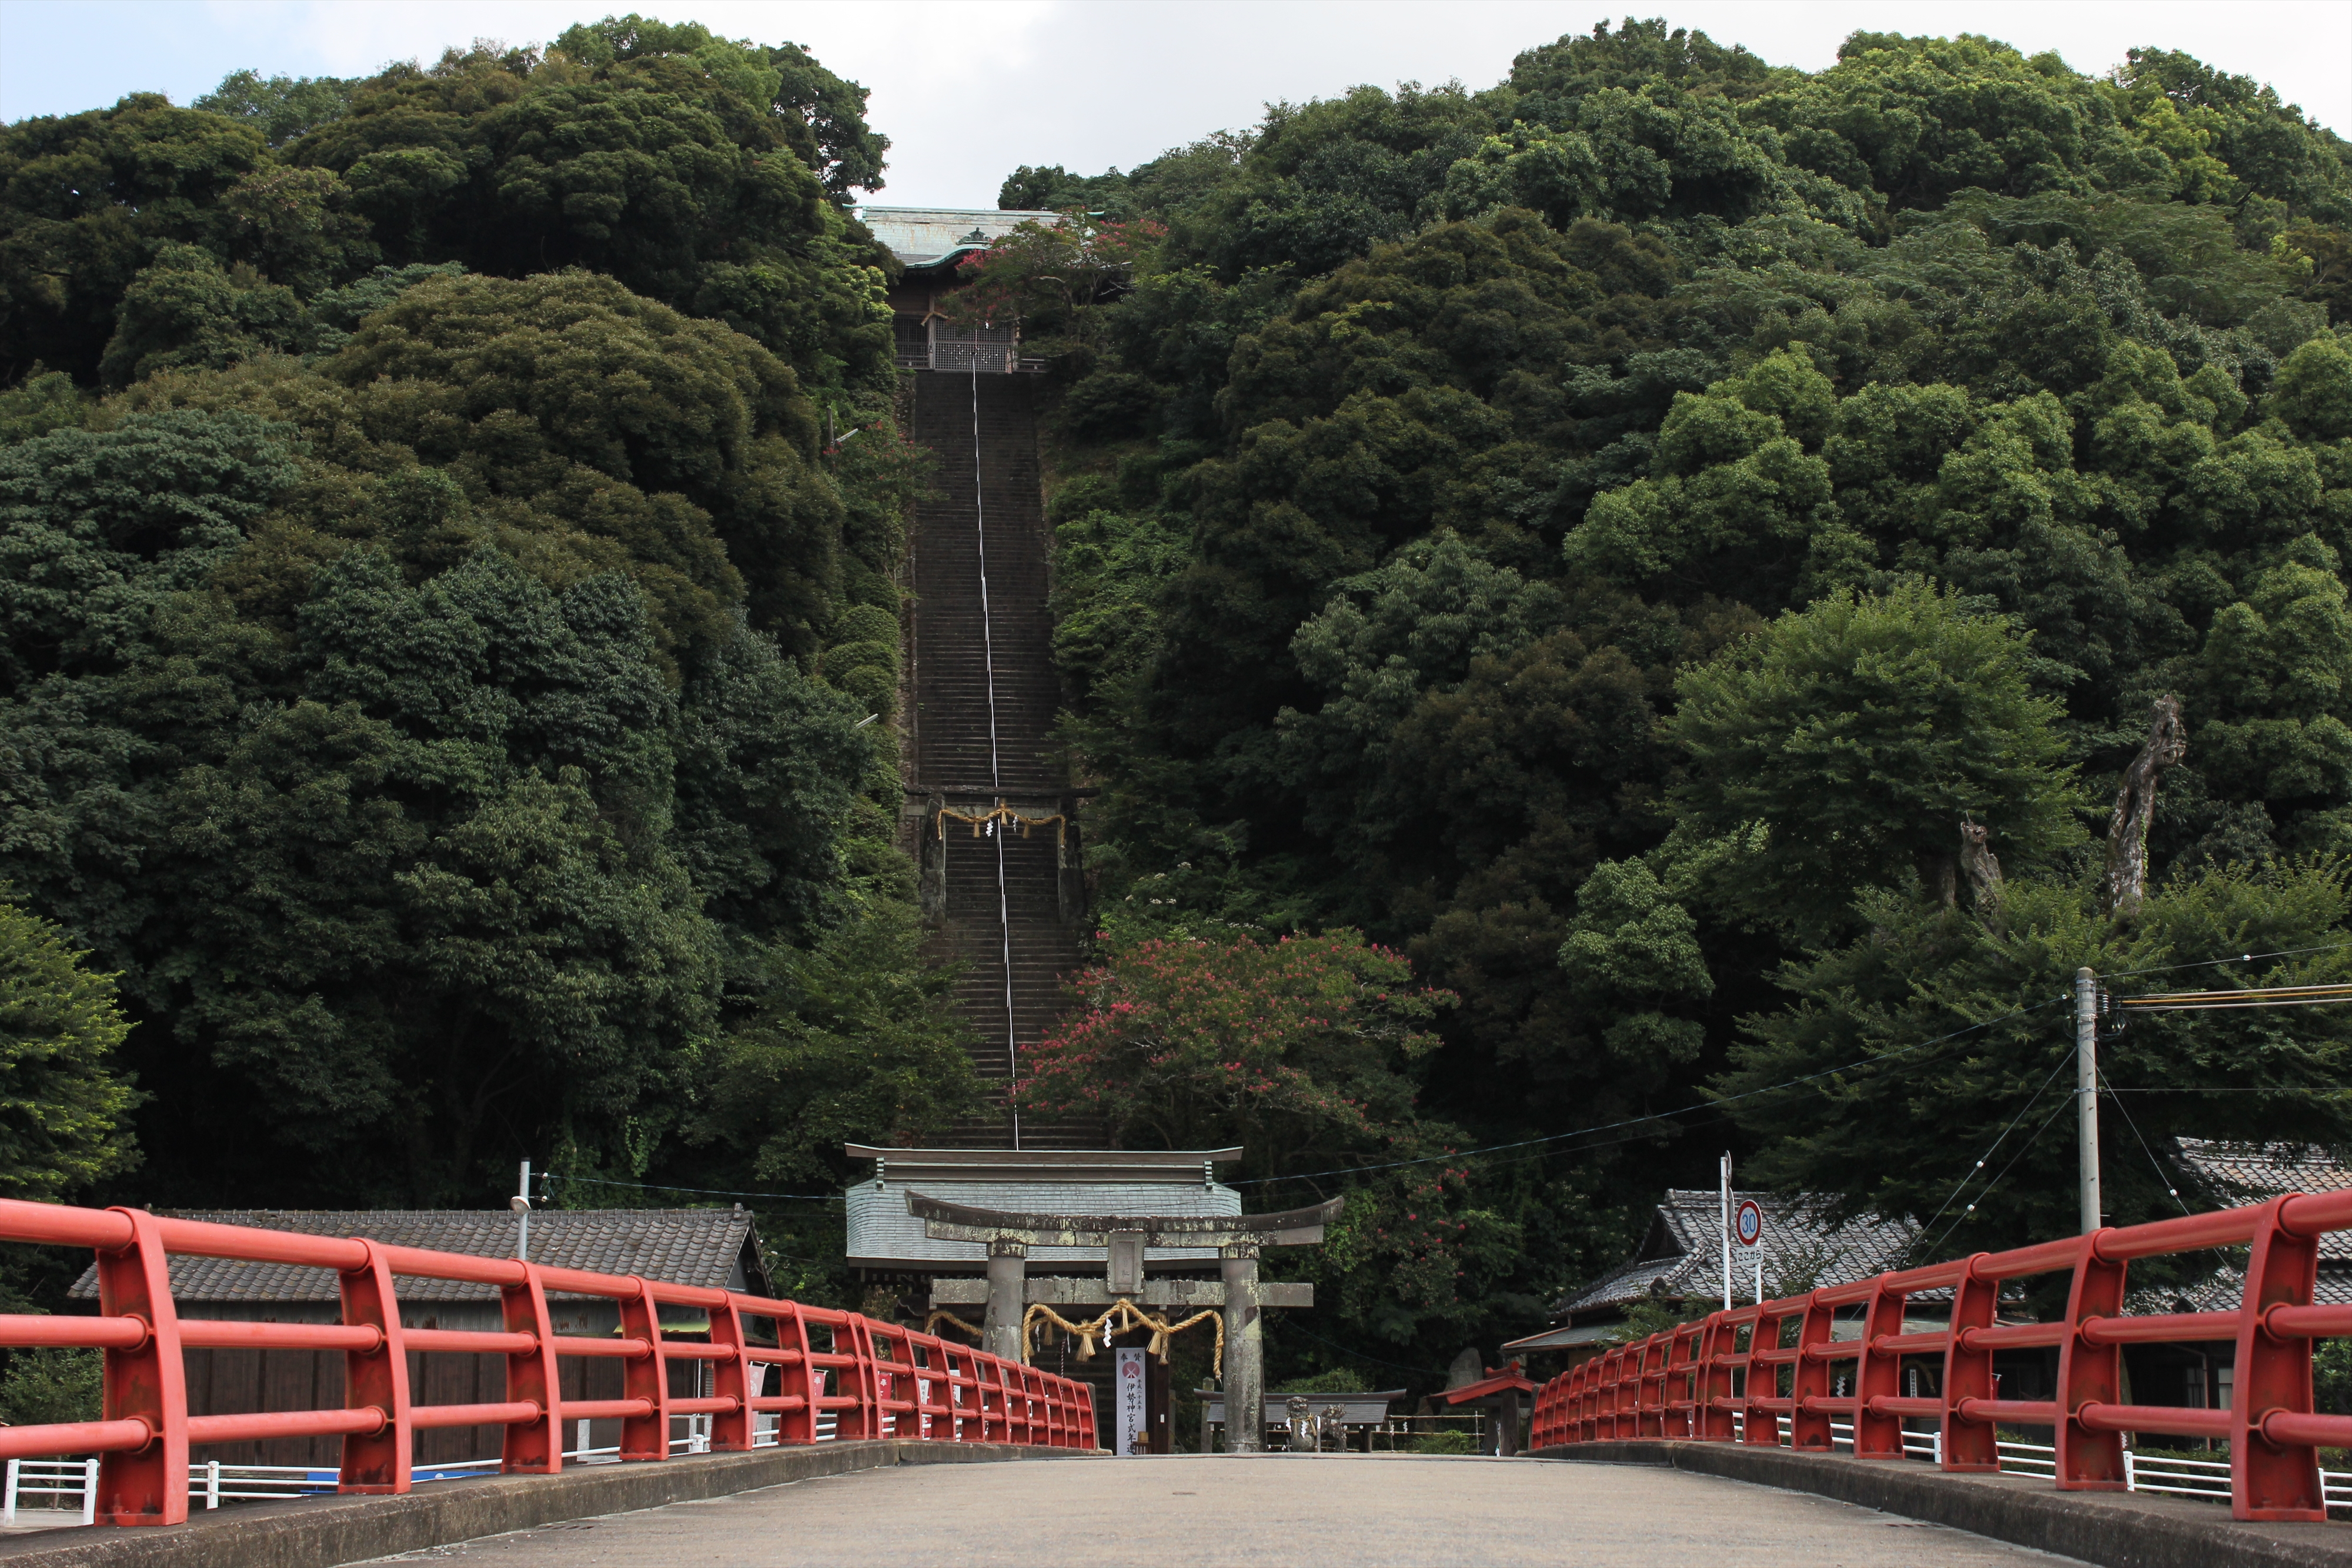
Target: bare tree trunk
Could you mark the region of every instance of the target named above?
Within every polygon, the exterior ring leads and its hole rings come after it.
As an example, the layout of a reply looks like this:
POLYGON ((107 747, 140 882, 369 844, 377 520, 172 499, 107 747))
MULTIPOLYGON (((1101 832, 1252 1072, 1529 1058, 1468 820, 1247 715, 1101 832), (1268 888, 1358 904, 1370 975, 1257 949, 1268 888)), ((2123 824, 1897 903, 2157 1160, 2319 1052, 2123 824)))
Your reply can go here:
POLYGON ((1920 852, 1915 857, 1917 870, 1923 884, 1930 897, 1936 898, 1948 907, 1957 905, 1958 877, 1958 864, 1951 855, 1920 852))
POLYGON ((2163 773, 2185 758, 2188 737, 2178 698, 2166 695, 2152 705, 2150 737, 2125 772, 2109 826, 2105 898, 2110 914, 2136 915, 2144 898, 2147 866, 2147 841, 2163 773))
POLYGON ((1973 901, 1981 914, 1991 919, 1997 908, 2002 875, 1998 860, 1989 847, 1989 828, 1972 821, 1964 821, 1961 827, 1960 867, 1969 884, 1973 901))

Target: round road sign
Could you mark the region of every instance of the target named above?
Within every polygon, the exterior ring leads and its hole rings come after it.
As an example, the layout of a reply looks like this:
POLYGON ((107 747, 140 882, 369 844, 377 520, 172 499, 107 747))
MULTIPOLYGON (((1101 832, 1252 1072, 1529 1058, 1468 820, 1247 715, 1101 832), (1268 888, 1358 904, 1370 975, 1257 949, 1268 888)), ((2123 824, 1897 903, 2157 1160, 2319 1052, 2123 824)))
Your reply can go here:
POLYGON ((1736 1238, 1744 1246, 1755 1246, 1760 1239, 1762 1220, 1761 1208, 1754 1199, 1742 1201, 1736 1212, 1734 1227, 1736 1238))

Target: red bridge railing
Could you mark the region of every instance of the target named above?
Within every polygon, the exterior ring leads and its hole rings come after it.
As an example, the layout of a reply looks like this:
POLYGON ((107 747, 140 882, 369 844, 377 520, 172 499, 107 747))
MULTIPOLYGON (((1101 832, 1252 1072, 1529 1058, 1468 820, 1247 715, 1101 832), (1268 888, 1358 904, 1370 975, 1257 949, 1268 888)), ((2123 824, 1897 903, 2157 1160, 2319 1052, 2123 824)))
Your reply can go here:
POLYGON ((1942 1469, 1963 1473, 1997 1470, 1996 1423, 2053 1428, 2057 1487, 2072 1490, 2126 1490, 2123 1434, 2147 1432, 2227 1440, 2234 1517, 2258 1521, 2323 1521, 2326 1515, 2316 1449, 2352 1445, 2352 1416, 2314 1413, 2313 1340, 2352 1334, 2352 1307, 2313 1304, 2320 1237, 2352 1227, 2352 1190, 2315 1196, 2289 1195, 2258 1206, 2096 1232, 2001 1253, 1988 1253, 1732 1310, 1621 1346, 1545 1384, 1537 1396, 1530 1445, 1536 1448, 1613 1438, 1671 1437, 1731 1442, 1739 1416, 1746 1443, 1779 1447, 1780 1416, 1789 1416, 1794 1448, 1828 1453, 1832 1416, 1852 1421, 1853 1455, 1863 1459, 1903 1459, 1905 1418, 1938 1421, 1942 1469), (2235 1375, 2230 1409, 2123 1405, 2120 1353, 2125 1344, 2234 1341, 2235 1375), (2125 1314, 2126 1267, 2134 1258, 2249 1246, 2243 1300, 2234 1312, 2125 1314), (1997 1325, 1996 1302, 2003 1282, 2071 1270, 2066 1315, 2053 1322, 1997 1325), (2055 1397, 2045 1402, 1994 1398, 1994 1352, 2053 1346, 2059 1352, 2055 1397), (1906 1302, 1916 1292, 1951 1291, 1949 1326, 1936 1333, 1906 1332, 1906 1302), (1941 1364, 1937 1396, 1904 1397, 1900 1372, 1913 1357, 1941 1364), (1858 1337, 1835 1336, 1837 1310, 1862 1308, 1858 1337), (1842 1363, 1848 1393, 1832 1396, 1832 1368, 1842 1363))
POLYGON ((0 1240, 91 1248, 97 1256, 98 1316, 0 1315, 0 1347, 79 1346, 104 1351, 104 1406, 99 1421, 0 1428, 0 1458, 99 1454, 98 1519, 119 1525, 181 1523, 188 1517, 190 1447, 249 1440, 341 1435, 341 1492, 407 1492, 414 1433, 436 1427, 503 1426, 502 1471, 550 1475, 562 1468, 562 1421, 618 1418, 622 1460, 667 1459, 672 1416, 709 1415, 713 1451, 750 1450, 757 1415, 775 1413, 781 1443, 814 1443, 820 1416, 831 1413, 837 1439, 894 1437, 1091 1449, 1097 1447, 1092 1396, 1085 1385, 866 1316, 713 1289, 403 1247, 167 1218, 131 1208, 100 1210, 0 1199, 0 1240), (340 1277, 341 1322, 331 1324, 180 1319, 171 1293, 168 1258, 174 1253, 334 1270, 340 1277), (346 1361, 344 1408, 190 1416, 182 1352, 198 1348, 341 1350, 346 1361), (500 1291, 503 1332, 405 1328, 394 1281, 401 1277, 481 1283, 500 1291), (506 1400, 462 1406, 410 1403, 407 1352, 503 1354, 506 1400), (596 1338, 551 1332, 548 1294, 604 1297, 618 1303, 621 1334, 596 1338), (560 1396, 558 1357, 614 1357, 622 1363, 624 1398, 575 1401, 560 1396), (669 1363, 690 1360, 710 1364, 712 1395, 682 1398, 670 1394, 669 1363), (659 1312, 667 1305, 707 1312, 708 1343, 666 1337, 659 1312))

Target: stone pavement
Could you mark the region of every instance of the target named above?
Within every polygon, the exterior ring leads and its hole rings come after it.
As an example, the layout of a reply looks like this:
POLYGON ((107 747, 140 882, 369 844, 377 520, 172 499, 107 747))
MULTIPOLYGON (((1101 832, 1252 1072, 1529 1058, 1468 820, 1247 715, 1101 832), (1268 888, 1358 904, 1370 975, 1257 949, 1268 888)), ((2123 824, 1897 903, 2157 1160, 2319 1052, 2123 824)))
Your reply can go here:
POLYGON ((695 1568, 890 1568, 894 1565, 1151 1564, 1151 1568, 1453 1568, 1574 1563, 1580 1568, 1653 1568, 1736 1563, 1739 1568, 2022 1568, 2073 1561, 1809 1495, 1658 1468, 1453 1458, 1339 1456, 1176 1457, 1074 1463, 903 1467, 803 1481, 722 1498, 576 1521, 383 1559, 490 1568, 587 1568, 591 1565, 695 1564, 695 1568))

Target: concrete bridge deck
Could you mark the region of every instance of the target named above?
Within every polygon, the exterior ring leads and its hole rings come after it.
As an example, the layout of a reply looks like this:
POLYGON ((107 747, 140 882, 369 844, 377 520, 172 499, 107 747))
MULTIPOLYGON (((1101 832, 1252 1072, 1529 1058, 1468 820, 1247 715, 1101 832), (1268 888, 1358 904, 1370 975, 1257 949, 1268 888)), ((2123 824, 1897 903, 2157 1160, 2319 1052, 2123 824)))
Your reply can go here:
POLYGON ((1186 1457, 1064 1463, 897 1468, 817 1479, 728 1497, 562 1523, 382 1559, 491 1568, 544 1568, 694 1563, 697 1568, 877 1568, 898 1565, 1184 1564, 1186 1568, 1450 1568, 1576 1563, 1580 1568, 1647 1568, 1736 1563, 1742 1568, 2021 1568, 2074 1561, 1822 1498, 1660 1468, 1465 1458, 1337 1455, 1264 1458, 1186 1457))

